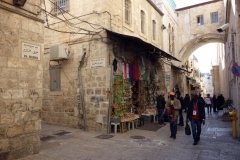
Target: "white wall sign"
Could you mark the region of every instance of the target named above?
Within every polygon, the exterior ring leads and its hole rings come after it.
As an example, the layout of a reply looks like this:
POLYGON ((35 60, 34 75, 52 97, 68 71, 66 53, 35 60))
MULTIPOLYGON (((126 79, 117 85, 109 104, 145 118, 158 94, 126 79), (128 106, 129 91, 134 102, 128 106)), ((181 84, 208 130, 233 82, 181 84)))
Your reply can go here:
POLYGON ((23 42, 22 43, 22 52, 21 50, 22 54, 22 58, 37 60, 40 60, 41 56, 40 58, 41 55, 40 52, 41 51, 41 47, 40 45, 36 45, 23 42))
POLYGON ((92 59, 91 61, 90 68, 94 68, 105 67, 105 58, 100 58, 98 59, 92 59))

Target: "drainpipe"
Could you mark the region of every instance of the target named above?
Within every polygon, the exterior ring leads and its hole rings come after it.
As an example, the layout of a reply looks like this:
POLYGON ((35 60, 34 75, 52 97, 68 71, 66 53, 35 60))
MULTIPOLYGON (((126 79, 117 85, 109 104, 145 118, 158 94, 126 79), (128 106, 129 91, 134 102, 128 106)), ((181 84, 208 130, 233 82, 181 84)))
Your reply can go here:
POLYGON ((82 80, 81 69, 83 65, 83 61, 86 54, 86 53, 85 51, 80 62, 80 64, 78 68, 78 79, 79 81, 80 95, 82 107, 83 116, 84 124, 84 130, 87 131, 87 124, 86 113, 85 102, 84 98, 83 85, 82 80))
POLYGON ((110 134, 111 124, 110 123, 110 119, 112 111, 111 105, 112 103, 112 93, 111 95, 113 88, 113 66, 111 66, 110 81, 109 100, 108 114, 107 121, 107 133, 110 134))

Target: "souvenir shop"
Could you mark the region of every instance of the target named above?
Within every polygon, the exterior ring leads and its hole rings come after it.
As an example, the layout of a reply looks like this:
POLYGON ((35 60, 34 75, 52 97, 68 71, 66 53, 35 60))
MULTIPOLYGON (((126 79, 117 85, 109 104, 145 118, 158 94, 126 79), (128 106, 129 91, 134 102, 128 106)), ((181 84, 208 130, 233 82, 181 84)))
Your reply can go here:
POLYGON ((111 124, 120 124, 120 132, 124 132, 131 129, 144 125, 144 121, 152 122, 156 121, 157 116, 156 101, 157 91, 161 89, 158 86, 156 81, 157 77, 157 70, 156 63, 158 63, 159 55, 158 53, 151 53, 149 46, 146 50, 146 46, 140 45, 140 47, 132 42, 131 44, 131 39, 127 39, 129 43, 117 43, 113 48, 114 57, 113 58, 113 100, 111 114, 111 124))

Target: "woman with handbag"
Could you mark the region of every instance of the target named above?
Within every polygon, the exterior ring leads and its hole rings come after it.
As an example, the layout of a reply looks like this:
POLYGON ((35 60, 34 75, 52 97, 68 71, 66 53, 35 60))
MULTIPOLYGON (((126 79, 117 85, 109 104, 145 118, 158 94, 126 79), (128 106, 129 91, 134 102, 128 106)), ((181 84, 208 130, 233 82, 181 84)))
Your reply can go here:
POLYGON ((176 139, 177 129, 177 122, 179 111, 180 108, 181 110, 181 105, 179 100, 175 98, 175 94, 174 92, 170 92, 170 99, 167 100, 166 105, 165 107, 169 116, 170 124, 170 130, 171 134, 170 138, 176 139))

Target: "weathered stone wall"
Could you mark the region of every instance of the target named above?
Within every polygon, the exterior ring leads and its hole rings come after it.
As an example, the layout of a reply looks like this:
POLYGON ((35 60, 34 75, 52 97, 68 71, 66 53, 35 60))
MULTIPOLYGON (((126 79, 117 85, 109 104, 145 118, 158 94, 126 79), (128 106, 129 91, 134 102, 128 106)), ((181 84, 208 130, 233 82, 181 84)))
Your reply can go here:
MULTIPOLYGON (((29 0, 23 8, 35 12, 31 14, 10 5, 4 2, 1 2, 0 7, 0 58, 1 61, 0 66, 0 159, 3 160, 20 158, 32 154, 38 153, 40 149, 40 131, 41 125, 40 112, 42 104, 42 78, 43 74, 42 61, 43 56, 40 60, 22 59, 22 42, 37 45, 41 48, 40 56, 42 56, 43 48, 43 21, 39 19, 41 15, 34 14, 38 11, 38 8, 31 5, 29 0), (24 12, 24 16, 19 15, 24 12)), ((41 2, 35 2, 31 1, 31 4, 35 4, 39 6, 41 2)), ((6 1, 11 4, 13 1, 6 1)))
POLYGON ((107 45, 100 40, 93 40, 85 43, 69 44, 71 51, 72 55, 69 60, 62 61, 58 62, 49 62, 49 53, 44 55, 44 91, 43 102, 42 121, 54 124, 68 126, 76 128, 83 128, 84 126, 83 115, 81 101, 81 96, 78 75, 79 60, 79 56, 82 56, 85 49, 86 49, 86 55, 85 60, 83 66, 81 70, 82 79, 83 83, 86 113, 88 130, 102 130, 106 129, 108 101, 106 94, 106 91, 109 87, 110 72, 109 65, 108 55, 109 53, 107 45), (61 92, 50 92, 49 81, 50 81, 49 72, 49 65, 58 65, 61 64, 61 92), (97 59, 99 58, 105 58, 105 67, 101 68, 91 68, 90 63, 93 59, 97 59), (95 121, 98 116, 102 117, 103 121, 98 123, 95 121))

